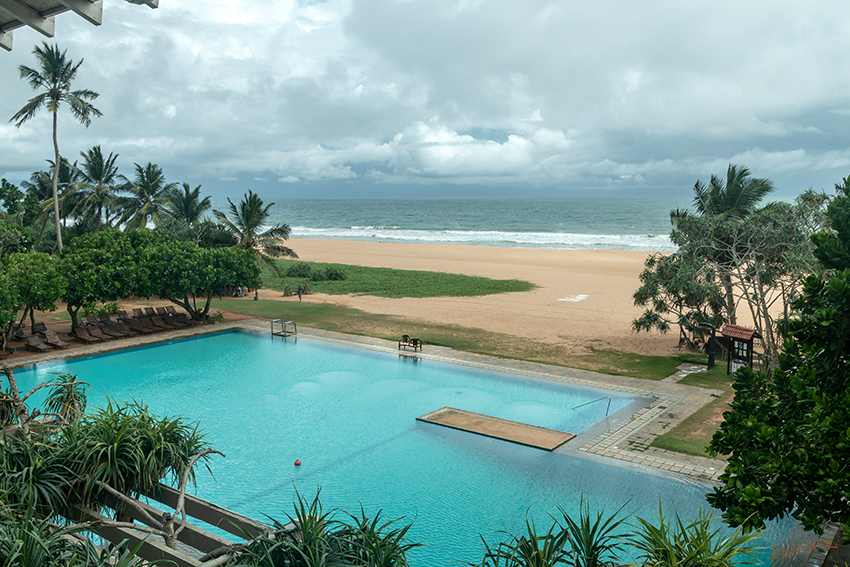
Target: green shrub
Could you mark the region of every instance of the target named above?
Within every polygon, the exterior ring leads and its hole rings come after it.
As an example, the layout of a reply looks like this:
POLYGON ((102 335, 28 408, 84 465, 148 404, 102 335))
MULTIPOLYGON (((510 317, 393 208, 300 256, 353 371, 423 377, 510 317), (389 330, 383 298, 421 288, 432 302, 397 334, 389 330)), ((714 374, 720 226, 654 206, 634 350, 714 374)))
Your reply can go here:
POLYGON ((310 264, 303 262, 293 262, 295 263, 288 264, 285 269, 286 277, 297 278, 313 278, 314 273, 310 264))
POLYGON ((81 308, 81 315, 84 316, 91 315, 97 311, 97 305, 95 301, 90 301, 84 303, 81 308))
POLYGON ((312 281, 342 281, 346 279, 346 273, 339 267, 332 265, 321 271, 315 271, 311 277, 312 281))
POLYGON ((106 302, 108 303, 103 303, 101 309, 98 309, 98 313, 117 314, 118 310, 118 302, 106 302))

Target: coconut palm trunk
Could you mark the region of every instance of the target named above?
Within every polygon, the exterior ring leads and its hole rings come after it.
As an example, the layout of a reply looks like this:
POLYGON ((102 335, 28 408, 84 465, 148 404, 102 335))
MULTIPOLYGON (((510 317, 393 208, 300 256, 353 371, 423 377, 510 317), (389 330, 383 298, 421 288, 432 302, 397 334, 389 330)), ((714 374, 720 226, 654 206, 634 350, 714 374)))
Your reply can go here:
MULTIPOLYGON (((59 169, 58 165, 54 169, 52 183, 52 188, 54 215, 56 226, 56 234, 58 250, 61 254, 63 246, 62 235, 60 223, 60 219, 58 193, 58 183, 59 169)), ((53 135, 54 157, 54 164, 60 164, 57 130, 58 130, 58 114, 57 110, 53 110, 53 135)))

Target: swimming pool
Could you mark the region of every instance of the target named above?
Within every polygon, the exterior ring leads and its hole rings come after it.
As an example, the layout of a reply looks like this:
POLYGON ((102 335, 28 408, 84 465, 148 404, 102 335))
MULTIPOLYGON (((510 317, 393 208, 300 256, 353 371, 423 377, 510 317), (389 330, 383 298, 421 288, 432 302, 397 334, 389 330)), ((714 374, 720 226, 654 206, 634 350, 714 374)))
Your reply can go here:
MULTIPOLYGON (((704 500, 705 488, 667 478, 417 422, 414 418, 445 405, 523 422, 579 433, 605 416, 605 403, 593 404, 575 411, 571 408, 604 395, 612 396, 611 414, 633 402, 632 398, 441 364, 305 340, 289 341, 247 332, 229 332, 41 366, 15 372, 23 392, 55 372, 69 370, 91 385, 89 404, 102 405, 107 394, 116 401, 143 400, 154 412, 199 420, 212 445, 228 456, 211 461, 215 478, 198 471, 198 496, 260 520, 265 514, 282 519, 290 512, 295 486, 302 495, 312 495, 320 485, 326 509, 336 507, 356 511, 361 501, 368 514, 383 508, 388 518, 404 516, 413 522, 410 537, 427 545, 411 552, 412 565, 422 567, 480 560, 482 549, 479 533, 492 542, 498 529, 519 533, 529 508, 542 527, 559 504, 574 513, 581 495, 592 504, 615 509, 628 500, 627 510, 649 517, 657 513, 659 501, 670 510, 673 505, 685 517, 693 517, 704 500)), ((786 533, 790 526, 772 528, 786 533)))

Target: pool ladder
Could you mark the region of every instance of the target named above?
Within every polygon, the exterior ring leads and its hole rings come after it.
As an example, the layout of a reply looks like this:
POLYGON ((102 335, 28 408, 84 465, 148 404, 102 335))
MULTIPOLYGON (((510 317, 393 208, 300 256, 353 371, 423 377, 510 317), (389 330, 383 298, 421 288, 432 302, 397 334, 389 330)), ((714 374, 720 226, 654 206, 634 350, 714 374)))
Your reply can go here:
POLYGON ((581 404, 572 408, 574 410, 584 406, 600 401, 607 399, 608 401, 606 412, 606 417, 607 417, 610 409, 611 401, 611 396, 606 396, 581 404))

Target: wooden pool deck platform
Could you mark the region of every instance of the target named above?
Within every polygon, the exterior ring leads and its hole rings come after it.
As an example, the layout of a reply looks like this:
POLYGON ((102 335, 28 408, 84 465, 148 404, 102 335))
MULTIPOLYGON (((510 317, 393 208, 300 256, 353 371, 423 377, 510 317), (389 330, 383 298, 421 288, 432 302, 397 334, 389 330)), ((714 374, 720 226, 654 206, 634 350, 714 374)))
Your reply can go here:
POLYGON ((444 407, 416 418, 417 420, 477 434, 550 451, 554 450, 575 437, 575 434, 517 422, 455 408, 449 407, 444 407))

